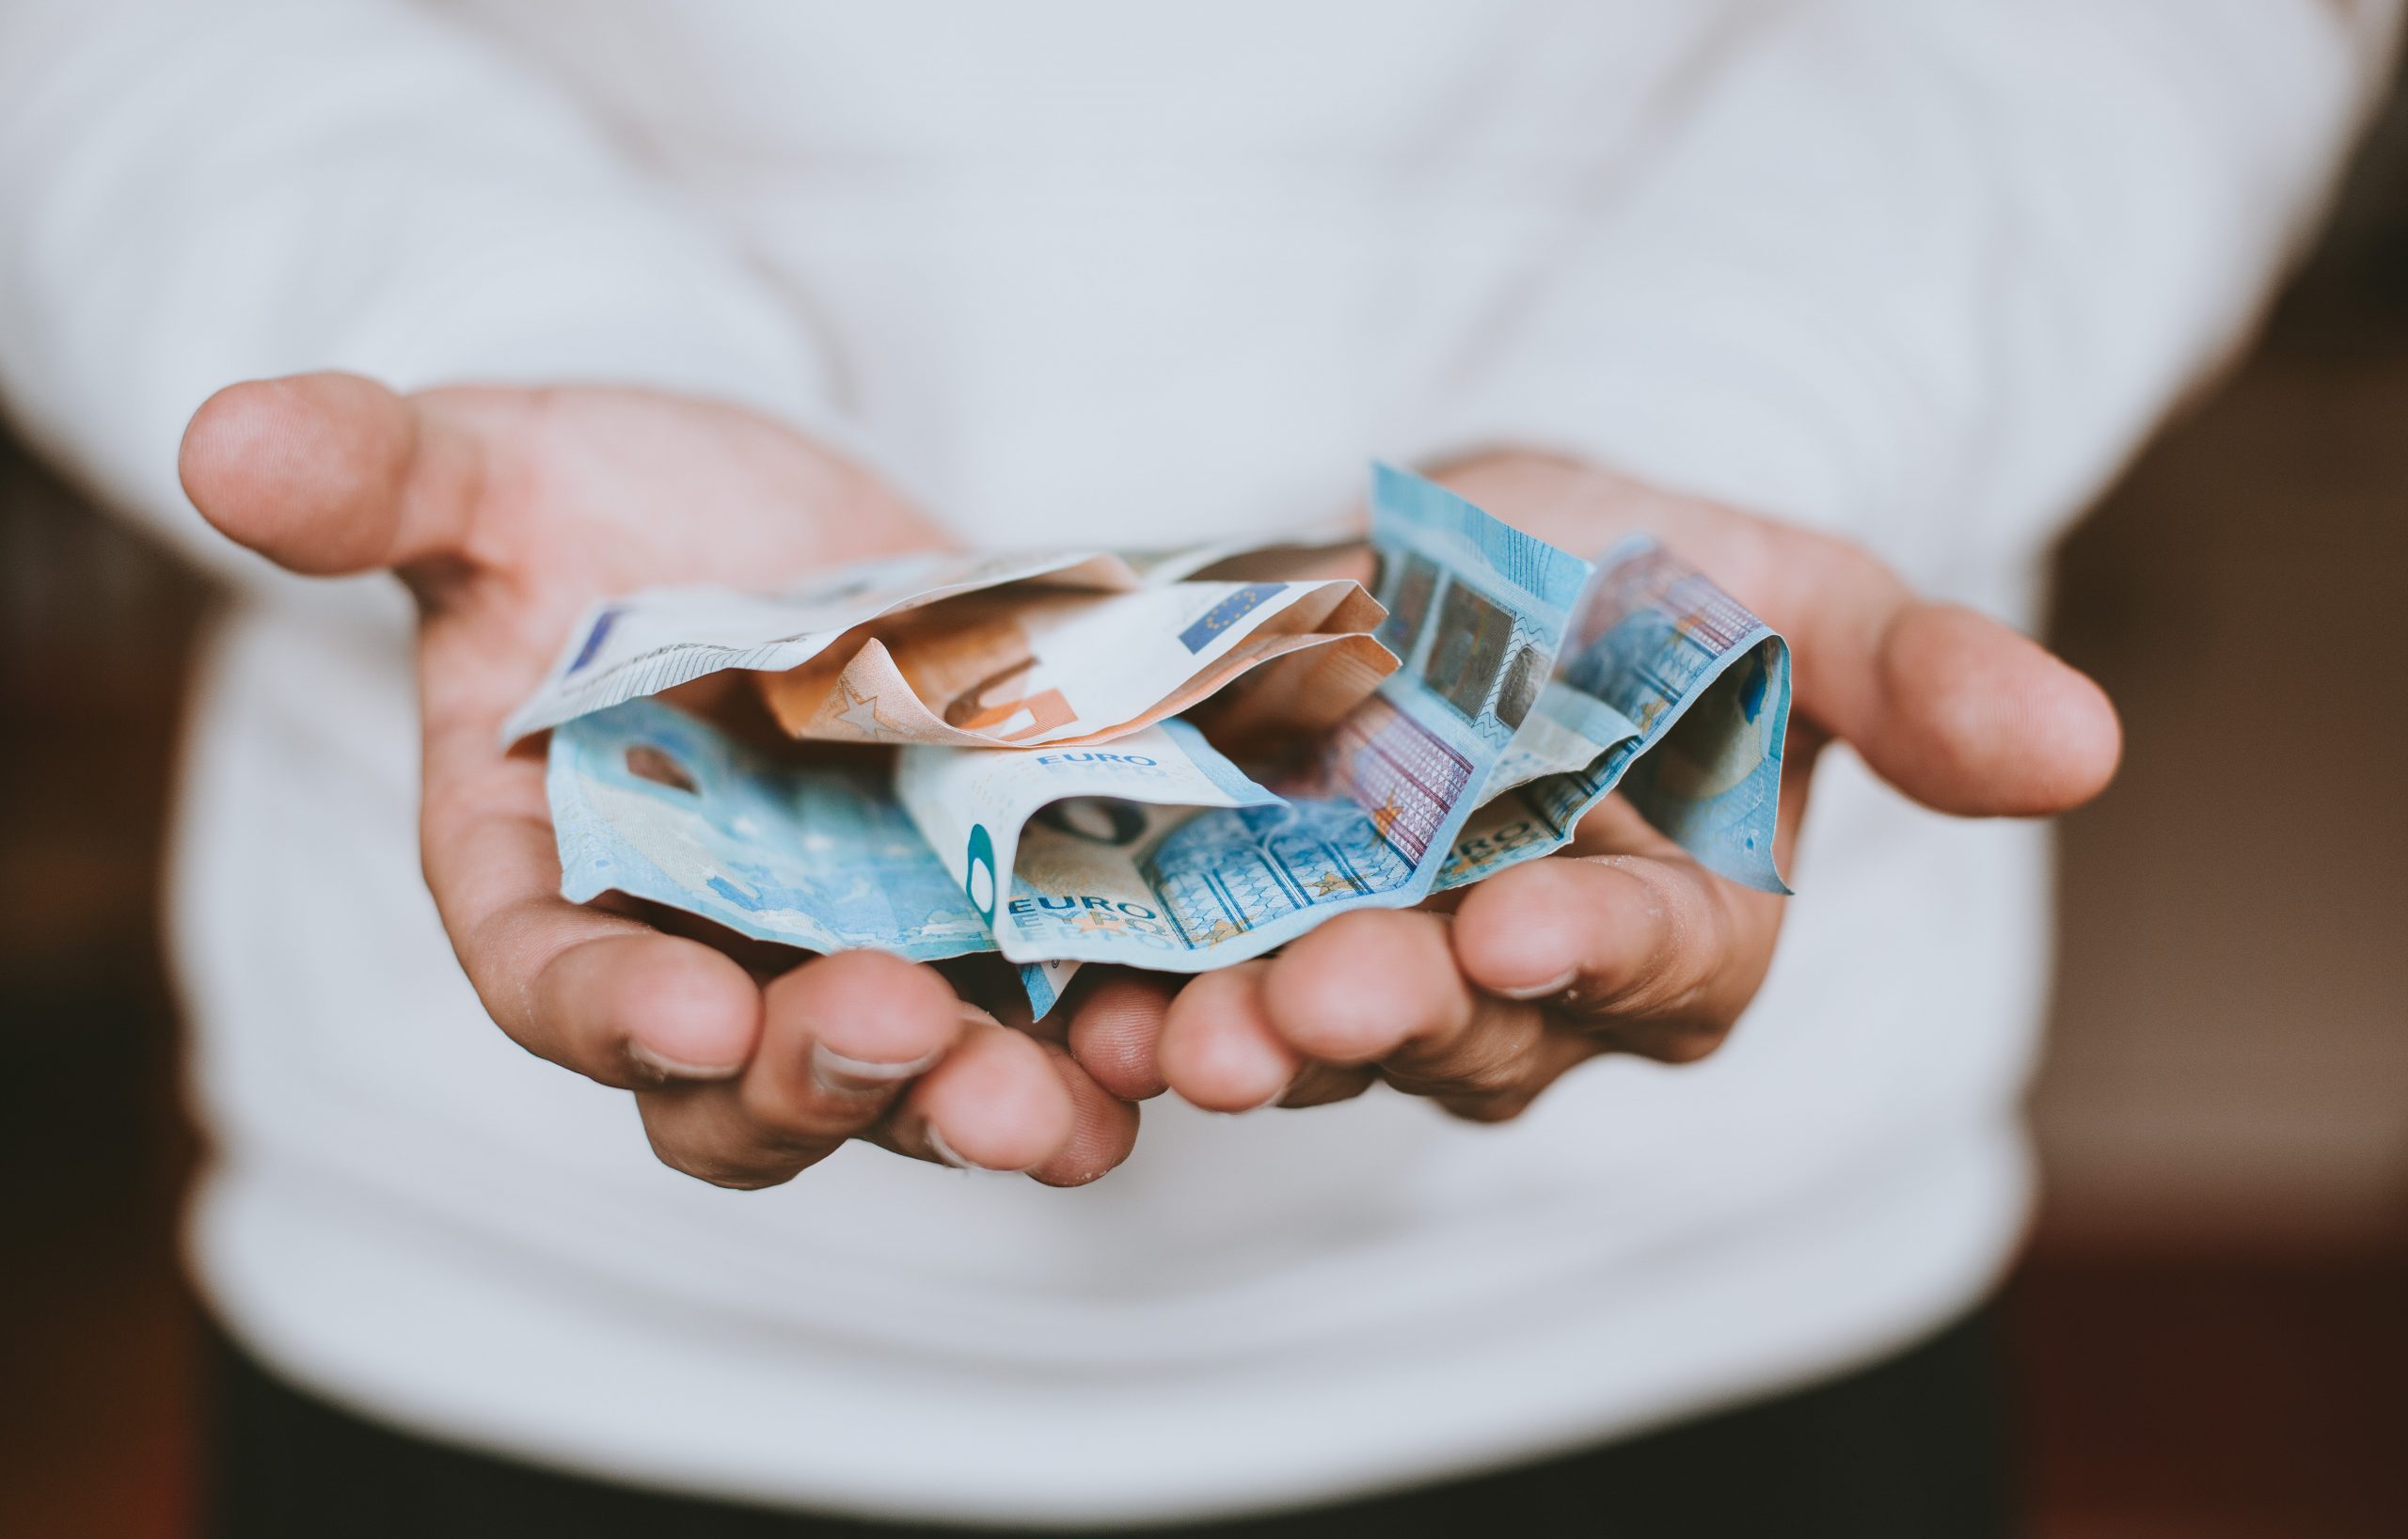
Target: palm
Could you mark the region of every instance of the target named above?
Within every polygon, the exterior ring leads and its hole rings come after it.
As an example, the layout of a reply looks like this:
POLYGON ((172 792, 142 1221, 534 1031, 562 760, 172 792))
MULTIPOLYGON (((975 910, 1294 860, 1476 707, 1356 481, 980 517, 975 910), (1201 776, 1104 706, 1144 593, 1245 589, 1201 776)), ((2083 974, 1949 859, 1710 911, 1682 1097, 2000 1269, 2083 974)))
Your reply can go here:
MULTIPOLYGON (((1612 1050, 1682 1062, 1714 1050, 1752 998, 1771 961, 1783 903, 1708 873, 1616 798, 1607 799, 1563 853, 1508 870, 1430 910, 1345 913, 1267 960, 1204 975, 1178 992, 1120 982, 1111 1019, 1071 1028, 1083 1057, 1125 1095, 1167 1087, 1213 1110, 1333 1101, 1383 1081, 1479 1119, 1512 1117, 1573 1064, 1612 1050)), ((1470 463, 1443 477, 1472 500, 1567 549, 1596 550, 1638 528, 1655 532, 1791 639, 1796 695, 1776 852, 1785 865, 1801 817, 1815 747, 1841 738, 1896 787, 1936 810, 1975 816, 2044 815, 2087 801, 2112 773, 2119 743, 2114 714, 2095 686, 2005 627, 1962 609, 1919 601, 1873 558, 1838 542, 1544 456, 1506 454, 1470 463)))
POLYGON ((202 512, 234 537, 303 572, 391 567, 420 603, 420 675, 424 738, 421 844, 426 879, 465 970, 495 1020, 530 1050, 606 1083, 638 1088, 648 1134, 671 1164, 730 1185, 782 1181, 855 1135, 925 1157, 950 1157, 1065 1182, 1091 1179, 1125 1156, 1134 1119, 1057 1054, 966 1011, 932 971, 865 954, 819 960, 762 986, 726 955, 619 914, 563 902, 536 749, 503 750, 499 723, 538 680, 580 609, 598 597, 652 583, 715 579, 754 585, 831 564, 936 544, 934 528, 873 475, 780 426, 728 406, 630 390, 454 389, 404 400, 363 379, 324 375, 230 388, 197 415, 182 456, 186 484, 202 512))
POLYGON ((539 677, 578 610, 595 598, 652 583, 715 580, 752 585, 850 560, 937 545, 941 535, 916 510, 867 473, 775 424, 731 407, 638 391, 592 389, 540 391, 468 389, 432 392, 417 400, 425 422, 417 448, 427 496, 412 512, 442 543, 430 561, 404 567, 427 604, 428 700, 495 722, 539 677))

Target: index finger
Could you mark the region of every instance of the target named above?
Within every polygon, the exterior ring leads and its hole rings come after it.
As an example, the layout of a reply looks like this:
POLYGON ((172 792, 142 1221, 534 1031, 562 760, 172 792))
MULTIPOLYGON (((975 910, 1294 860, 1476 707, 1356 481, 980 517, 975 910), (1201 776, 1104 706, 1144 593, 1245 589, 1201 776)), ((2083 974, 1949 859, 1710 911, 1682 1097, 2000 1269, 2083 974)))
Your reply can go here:
POLYGON ((1753 997, 1769 965, 1783 909, 1781 897, 1736 887, 1684 859, 1623 854, 1592 857, 1549 857, 1513 868, 1472 888, 1458 912, 1450 934, 1464 976, 1492 997, 1539 1005, 1559 1021, 1606 1034, 1614 1046, 1673 1061, 1687 1061, 1712 1050, 1753 997))
POLYGON ((542 765, 532 750, 501 755, 488 733, 456 723, 429 729, 420 847, 425 877, 462 966, 495 1023, 530 1052, 605 1084, 621 1087, 727 1077, 742 1070, 759 1037, 762 1014, 761 992, 739 963, 702 942, 663 934, 626 915, 570 903, 559 895, 561 870, 544 793, 542 765))
POLYGON ((1922 599, 1880 560, 1840 539, 1735 515, 1723 516, 1746 542, 1742 597, 1790 641, 1799 712, 1854 746, 1878 774, 1928 807, 1961 816, 2041 816, 2067 810, 2098 795, 2115 770, 2122 740, 2115 708, 2097 684, 2032 640, 1971 608, 1922 599))

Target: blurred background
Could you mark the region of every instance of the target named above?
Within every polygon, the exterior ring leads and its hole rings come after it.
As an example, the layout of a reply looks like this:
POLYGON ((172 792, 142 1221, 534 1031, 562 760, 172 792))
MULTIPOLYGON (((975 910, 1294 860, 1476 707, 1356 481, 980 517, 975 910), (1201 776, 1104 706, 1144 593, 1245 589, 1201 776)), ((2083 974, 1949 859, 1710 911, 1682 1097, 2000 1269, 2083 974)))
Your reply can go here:
MULTIPOLYGON (((2251 357, 2163 434, 2063 549, 2053 643, 2121 703, 2131 747, 2117 785, 2062 829, 2061 974, 2049 1059, 2034 1096, 2049 1198, 2008 1301, 2027 1484, 2037 1539, 2318 1539, 2408 1533, 2408 97, 2398 97, 2363 152, 2337 215, 2251 357)), ((189 643, 209 594, 135 539, 93 516, 14 445, 0 450, 0 1210, 8 1225, 0 1309, 0 1531, 27 1539, 181 1535, 196 1447, 189 1413, 198 1325, 176 1268, 175 1198, 197 1149, 178 1106, 176 1015, 158 953, 159 847, 189 643)))

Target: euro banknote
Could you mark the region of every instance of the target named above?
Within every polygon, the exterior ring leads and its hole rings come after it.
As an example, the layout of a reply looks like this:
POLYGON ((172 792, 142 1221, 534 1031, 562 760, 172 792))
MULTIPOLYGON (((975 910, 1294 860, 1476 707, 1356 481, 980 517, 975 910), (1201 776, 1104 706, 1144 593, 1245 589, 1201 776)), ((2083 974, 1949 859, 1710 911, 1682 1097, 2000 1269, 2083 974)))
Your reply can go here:
POLYGON ((1790 702, 1790 663, 1785 641, 1708 579, 1648 536, 1632 536, 1602 557, 1550 686, 1447 864, 1441 886, 1462 886, 1564 846, 1580 818, 1617 788, 1653 824, 1710 869, 1748 886, 1786 893, 1774 858, 1782 756, 1790 702))
POLYGON ((761 690, 780 725, 796 738, 980 749, 1098 742, 1187 709, 1255 669, 1281 705, 1279 729, 1307 734, 1325 727, 1372 690, 1396 661, 1370 635, 1383 611, 1354 581, 1221 581, 1186 579, 1109 594, 1006 586, 921 607, 884 622, 856 645, 833 644, 811 664, 762 677, 761 690))
MULTIPOLYGON (((1786 892, 1772 859, 1790 686, 1786 643, 1729 595, 1649 537, 1634 536, 1601 557, 1555 672, 1507 746, 1439 876, 1440 891, 1465 885, 1563 848, 1579 820, 1619 786, 1645 817, 1711 869, 1748 885, 1786 892)), ((1076 961, 1051 960, 1022 963, 1021 980, 1039 1018, 1052 1008, 1077 970, 1076 961)))
POLYGON ((1162 772, 1130 777, 1131 738, 1110 754, 959 750, 916 744, 901 762, 903 795, 886 794, 857 765, 778 764, 664 706, 575 717, 556 728, 549 782, 567 896, 582 900, 609 888, 691 911, 747 934, 810 946, 882 944, 907 956, 942 957, 992 943, 1013 960, 1073 958, 1193 971, 1261 953, 1345 908, 1412 903, 1427 893, 1497 761, 1535 703, 1590 566, 1494 519, 1434 484, 1384 467, 1374 472, 1372 541, 1383 588, 1404 601, 1381 623, 1380 638, 1404 663, 1300 756, 1277 768, 1276 795, 1231 790, 1251 784, 1186 724, 1154 730, 1191 771, 1174 795, 1162 772), (1052 800, 1114 798, 1032 821, 1042 786, 1052 800), (941 902, 919 856, 931 849, 951 888, 941 902))
POLYGON ((822 951, 874 946, 918 961, 991 948, 988 928, 895 799, 890 767, 876 755, 832 755, 808 763, 779 763, 711 725, 658 702, 639 699, 568 719, 553 730, 546 783, 566 898, 581 903, 611 891, 699 915, 747 936, 822 951))
MULTIPOLYGON (((1194 972, 1259 955, 1348 908, 1403 905, 1562 847, 1578 817, 1618 785, 1655 824, 1733 879, 1782 891, 1771 856, 1788 689, 1787 650, 1777 635, 1650 539, 1630 540, 1590 565, 1506 527, 1427 482, 1383 467, 1374 471, 1374 592, 1387 611, 1376 635, 1402 664, 1300 754, 1242 771, 1184 721, 1169 720, 1107 744, 990 750, 912 744, 893 754, 841 748, 800 759, 754 750, 670 707, 642 700, 569 721, 554 734, 549 783, 567 896, 581 901, 610 889, 700 914, 742 933, 817 950, 871 945, 924 960, 994 948, 1015 961, 1040 1015, 1084 960, 1194 972)), ((1147 581, 1142 557, 1123 570, 1147 581)))
MULTIPOLYGON (((1222 541, 1155 553, 1054 550, 1000 555, 930 552, 851 564, 770 595, 706 585, 648 589, 592 606, 574 627, 552 669, 502 728, 506 743, 577 717, 733 669, 775 675, 818 663, 818 691, 787 690, 780 713, 809 735, 864 741, 903 741, 907 726, 932 727, 928 740, 988 742, 955 736, 886 671, 865 689, 844 690, 832 675, 883 629, 921 637, 920 660, 985 663, 988 673, 944 678, 940 709, 962 702, 974 717, 989 693, 1025 678, 1032 664, 1058 675, 1031 692, 1034 710, 1048 690, 1111 689, 1149 707, 1205 674, 1215 683, 1278 654, 1240 650, 1265 627, 1290 637, 1289 653, 1315 643, 1292 639, 1320 625, 1335 631, 1353 671, 1325 670, 1322 683, 1358 682, 1358 695, 1375 684, 1382 662, 1371 643, 1352 638, 1378 617, 1352 585, 1277 580, 1297 548, 1222 541), (1014 632, 1006 602, 957 617, 984 625, 984 649, 925 643, 945 628, 914 624, 915 611, 958 608, 1009 589, 1018 604, 1045 606, 1047 634, 1061 633, 1061 645, 1031 655, 1025 626, 1014 632), (1166 626, 1164 645, 1144 653, 1145 669, 1111 665, 1133 655, 1133 625, 1166 626), (1098 618, 1083 627, 1069 622, 1091 610, 1098 618), (1102 632, 1110 644, 1080 647, 1102 632)), ((1059 721, 1006 740, 1049 740, 1083 735, 1077 726, 1059 721)), ((1122 723, 1093 719, 1085 732, 1110 731, 1122 723)), ((1009 710, 991 723, 1012 728, 1009 710)))
POLYGON ((1119 559, 1088 552, 1053 550, 998 555, 928 552, 848 565, 772 595, 705 584, 646 589, 591 606, 577 623, 551 671, 503 726, 505 741, 726 670, 784 671, 808 663, 847 632, 869 621, 953 596, 1041 577, 1063 586, 1116 591, 1140 586, 1142 576, 1119 559))
MULTIPOLYGON (((1402 665, 1307 752, 1262 776, 1280 803, 1204 810, 1136 809, 1107 831, 1031 824, 1022 836, 1011 897, 992 917, 999 950, 1011 961, 1108 961, 1174 972, 1196 972, 1259 955, 1352 908, 1409 906, 1426 896, 1497 760, 1530 710, 1547 676, 1591 564, 1498 521, 1435 484, 1383 465, 1373 471, 1371 541, 1380 570, 1375 592, 1390 611, 1378 635, 1402 665)), ((957 873, 969 868, 965 849, 940 845, 937 851, 957 873)))
MULTIPOLYGON (((1276 807, 1281 799, 1245 776, 1184 722, 1149 728, 1101 746, 1035 750, 955 750, 913 743, 900 751, 894 778, 896 799, 984 922, 994 928, 999 913, 1021 912, 1019 848, 1057 835, 1077 847, 1120 848, 1133 830, 1183 819, 1200 810, 1276 807)), ((1060 901, 1066 909, 1075 902, 1074 928, 1146 922, 1127 895, 1083 894, 1060 901)))
POLYGON ((752 938, 819 951, 873 946, 921 961, 993 949, 990 919, 998 897, 1008 894, 1014 847, 1032 817, 1066 829, 1106 827, 1149 801, 1222 807, 1275 802, 1183 721, 1146 727, 1105 749, 937 751, 933 776, 897 778, 884 759, 845 753, 796 764, 740 743, 717 728, 657 701, 638 700, 573 719, 555 729, 547 763, 547 789, 566 897, 582 902, 611 891, 692 913, 752 938), (965 876, 939 860, 907 797, 943 817, 972 820, 991 851, 965 876))

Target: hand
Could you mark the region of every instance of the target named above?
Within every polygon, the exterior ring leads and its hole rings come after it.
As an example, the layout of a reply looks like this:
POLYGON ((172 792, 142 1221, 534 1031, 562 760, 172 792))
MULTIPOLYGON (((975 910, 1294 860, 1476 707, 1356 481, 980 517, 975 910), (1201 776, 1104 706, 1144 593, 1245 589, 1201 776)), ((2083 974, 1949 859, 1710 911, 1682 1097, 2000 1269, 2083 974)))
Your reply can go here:
MULTIPOLYGON (((1211 1110, 1310 1105, 1347 1098, 1383 1082, 1478 1121, 1512 1119, 1572 1066, 1607 1052, 1687 1063, 1716 1050, 1751 1000, 1770 963, 1785 900, 1713 876, 1613 796, 1582 823, 1571 847, 1414 911, 1359 911, 1335 918, 1271 958, 1200 976, 1180 989, 1156 976, 1101 976, 1073 999, 1069 1039, 1100 1082, 1133 1100, 1168 1088, 1211 1110)), ((1505 455, 1471 463, 1442 478, 1495 514, 1573 550, 1597 550, 1631 529, 1650 529, 1789 638, 1793 655, 1794 721, 1785 753, 1777 858, 1787 870, 1817 748, 1831 737, 1849 742, 1877 773, 1924 804, 1959 816, 2046 816, 2076 806, 2103 789, 2119 758, 2120 734, 2112 706, 2094 684, 2020 635, 1965 609, 1920 600, 1874 559, 1841 542, 1539 455, 1505 455)))
POLYGON ((718 579, 744 585, 941 542, 923 516, 867 472, 776 424, 726 405, 627 389, 445 389, 404 398, 358 376, 319 374, 231 386, 206 402, 186 431, 180 466, 185 488, 203 516, 228 535, 298 572, 325 575, 392 568, 417 598, 423 745, 421 852, 426 878, 463 967, 495 1021, 527 1050, 607 1085, 633 1089, 652 1147, 670 1166, 721 1185, 751 1187, 784 1182, 855 1137, 920 1158, 1022 1171, 1054 1185, 1092 1181, 1127 1157, 1136 1110, 1104 1092, 1063 1053, 966 1006, 935 971, 876 953, 831 955, 771 977, 703 941, 662 933, 631 913, 564 902, 545 796, 541 743, 503 752, 499 723, 546 671, 574 619, 590 600, 652 583, 718 579))

